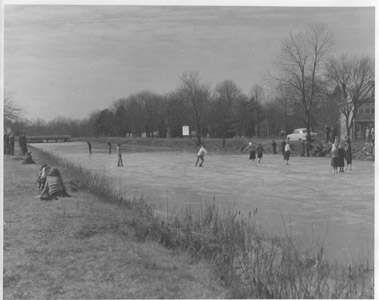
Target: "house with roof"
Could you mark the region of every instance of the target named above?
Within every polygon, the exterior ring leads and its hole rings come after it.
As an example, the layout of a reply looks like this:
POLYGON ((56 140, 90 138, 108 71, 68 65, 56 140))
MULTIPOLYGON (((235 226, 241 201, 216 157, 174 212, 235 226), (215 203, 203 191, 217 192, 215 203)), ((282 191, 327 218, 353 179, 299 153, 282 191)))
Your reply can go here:
MULTIPOLYGON (((369 93, 369 98, 365 100, 365 102, 359 106, 357 113, 353 121, 352 131, 350 134, 350 139, 358 141, 363 141, 368 140, 368 135, 371 129, 371 128, 375 128, 375 81, 370 82, 371 86, 369 93)), ((341 137, 346 136, 347 134, 345 116, 341 114, 340 122, 339 122, 341 137)))

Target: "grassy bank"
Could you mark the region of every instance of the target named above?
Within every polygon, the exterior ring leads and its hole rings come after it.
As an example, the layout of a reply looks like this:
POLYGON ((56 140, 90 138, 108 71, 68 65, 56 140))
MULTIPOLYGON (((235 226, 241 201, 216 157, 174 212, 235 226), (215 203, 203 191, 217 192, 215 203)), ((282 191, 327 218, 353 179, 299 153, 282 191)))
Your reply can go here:
POLYGON ((32 148, 37 165, 22 165, 17 156, 4 156, 4 162, 3 275, 3 299, 127 299, 152 298, 229 298, 226 288, 212 272, 212 264, 204 260, 194 260, 189 253, 169 250, 144 234, 143 218, 138 217, 135 212, 140 211, 148 219, 149 211, 144 199, 135 199, 132 210, 106 196, 106 186, 111 180, 71 166, 58 159, 32 148), (41 201, 37 196, 37 185, 36 180, 39 169, 44 162, 60 169, 65 183, 72 197, 49 201, 41 201), (101 202, 94 194, 104 195, 101 202))
POLYGON ((76 189, 90 192, 106 203, 125 209, 131 213, 132 218, 128 220, 127 226, 132 229, 134 238, 140 242, 155 241, 177 253, 189 252, 195 261, 205 259, 213 264, 214 274, 229 290, 228 296, 235 298, 373 298, 373 267, 371 262, 364 258, 359 261, 346 263, 342 262, 330 262, 323 258, 323 246, 318 244, 304 249, 301 243, 292 237, 290 231, 284 236, 269 236, 256 221, 254 212, 250 212, 246 217, 232 210, 219 211, 215 204, 203 208, 200 213, 194 213, 188 207, 182 214, 180 220, 177 216, 163 217, 156 215, 150 202, 142 197, 130 199, 114 191, 111 187, 113 182, 112 178, 90 172, 51 155, 41 153, 44 161, 48 161, 52 165, 59 165, 71 179, 68 183, 76 189))

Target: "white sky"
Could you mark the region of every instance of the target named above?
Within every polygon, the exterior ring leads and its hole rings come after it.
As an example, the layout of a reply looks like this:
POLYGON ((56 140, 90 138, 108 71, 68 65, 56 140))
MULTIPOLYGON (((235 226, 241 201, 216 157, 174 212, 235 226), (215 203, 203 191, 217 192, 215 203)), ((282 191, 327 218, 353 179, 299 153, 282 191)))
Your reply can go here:
MULTIPOLYGON (((7 1, 4 9, 4 89, 11 95, 14 102, 25 110, 25 117, 29 119, 41 118, 47 120, 60 116, 75 118, 86 118, 93 110, 107 108, 117 99, 144 90, 160 93, 172 92, 178 85, 180 75, 185 71, 198 71, 204 83, 209 83, 212 88, 222 80, 233 79, 247 94, 254 84, 264 84, 260 76, 280 49, 280 40, 292 31, 297 31, 314 22, 326 22, 335 34, 335 53, 342 53, 375 56, 375 7, 287 7, 273 6, 269 7, 235 6, 171 6, 97 5, 22 5, 15 1, 7 1)), ((211 4, 226 4, 212 0, 211 4)))

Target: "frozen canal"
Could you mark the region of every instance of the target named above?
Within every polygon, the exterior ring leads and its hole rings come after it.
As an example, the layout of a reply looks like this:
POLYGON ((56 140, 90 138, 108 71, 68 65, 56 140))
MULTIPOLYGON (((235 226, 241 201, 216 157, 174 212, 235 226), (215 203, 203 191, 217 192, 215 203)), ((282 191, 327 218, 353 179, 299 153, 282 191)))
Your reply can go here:
POLYGON ((55 143, 33 144, 34 147, 53 152, 63 158, 89 169, 101 171, 115 178, 116 184, 129 196, 140 195, 149 196, 161 211, 165 211, 169 202, 169 212, 179 213, 185 205, 190 205, 195 209, 215 198, 220 207, 233 206, 242 213, 246 214, 258 208, 258 218, 269 232, 284 233, 284 227, 295 236, 301 237, 305 244, 317 243, 325 240, 325 252, 328 257, 344 260, 357 259, 363 256, 374 257, 374 168, 372 162, 362 161, 353 161, 353 171, 334 175, 330 166, 330 158, 320 158, 290 157, 290 166, 285 166, 282 156, 265 154, 261 163, 252 164, 248 159, 248 154, 221 154, 215 153, 205 158, 204 168, 195 168, 196 150, 192 153, 179 151, 151 151, 147 148, 123 145, 123 157, 124 167, 117 167, 117 156, 114 148, 110 156, 106 146, 93 144, 93 154, 89 155, 87 143, 75 142, 71 143, 55 143))

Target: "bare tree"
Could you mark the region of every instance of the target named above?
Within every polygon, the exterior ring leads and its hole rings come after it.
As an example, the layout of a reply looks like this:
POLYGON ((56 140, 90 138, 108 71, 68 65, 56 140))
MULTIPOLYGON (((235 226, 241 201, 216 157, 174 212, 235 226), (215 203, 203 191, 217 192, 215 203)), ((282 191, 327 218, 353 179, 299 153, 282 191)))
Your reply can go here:
POLYGON ((292 90, 294 89, 283 86, 284 87, 279 87, 277 90, 277 99, 276 103, 277 109, 283 117, 284 121, 284 128, 281 128, 281 130, 284 130, 286 134, 289 133, 289 120, 293 115, 293 102, 294 96, 292 90))
POLYGON ((263 104, 266 100, 266 95, 265 91, 262 86, 255 84, 252 88, 250 92, 251 96, 251 102, 253 106, 254 107, 252 107, 255 112, 256 116, 256 121, 257 137, 260 137, 261 133, 262 112, 263 104))
POLYGON ((245 97, 241 89, 237 86, 235 82, 231 80, 225 80, 216 86, 214 98, 215 98, 215 111, 214 115, 217 120, 214 120, 220 125, 222 134, 222 148, 225 148, 225 141, 228 130, 231 130, 232 123, 233 121, 234 109, 236 105, 239 100, 245 98, 245 97))
POLYGON ((333 43, 333 34, 328 28, 326 24, 310 25, 306 31, 295 34, 290 33, 289 37, 283 39, 281 43, 281 48, 277 60, 274 64, 275 74, 272 72, 269 73, 270 77, 279 83, 280 86, 285 86, 293 89, 295 96, 294 100, 298 101, 302 104, 305 122, 308 130, 308 138, 310 138, 309 134, 311 126, 311 115, 315 102, 319 99, 318 95, 324 92, 322 82, 322 71, 323 64, 333 43))
POLYGON ((337 98, 341 114, 344 116, 347 133, 348 137, 350 135, 358 109, 371 98, 374 91, 374 87, 375 73, 373 60, 366 56, 349 58, 345 53, 338 58, 332 58, 327 65, 327 77, 332 83, 334 88, 338 87, 340 91, 340 97, 337 98))
POLYGON ((4 126, 8 127, 9 126, 13 123, 17 121, 22 120, 21 119, 23 115, 23 111, 19 106, 15 105, 10 95, 5 93, 4 102, 4 126))
POLYGON ((177 92, 183 97, 190 108, 191 118, 195 124, 196 130, 197 143, 200 144, 201 140, 202 131, 205 126, 206 117, 206 113, 209 102, 210 95, 209 88, 207 85, 201 83, 200 81, 199 72, 184 72, 180 78, 180 83, 177 92))

